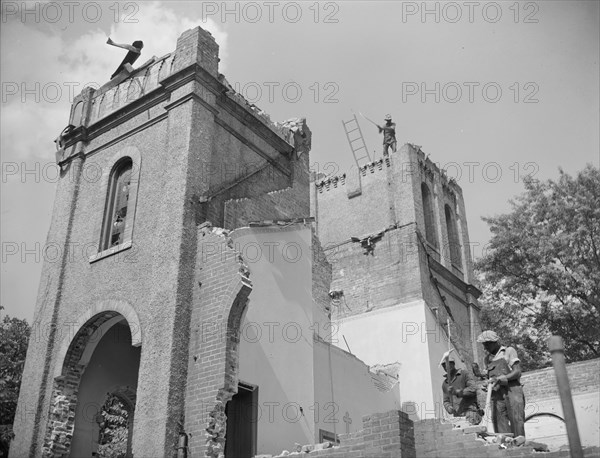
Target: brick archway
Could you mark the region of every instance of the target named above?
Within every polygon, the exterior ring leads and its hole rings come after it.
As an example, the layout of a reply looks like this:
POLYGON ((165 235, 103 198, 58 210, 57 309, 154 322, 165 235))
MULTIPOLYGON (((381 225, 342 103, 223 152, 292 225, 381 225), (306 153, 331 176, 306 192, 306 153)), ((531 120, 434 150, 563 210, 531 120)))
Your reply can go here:
MULTIPOLYGON (((94 345, 102 336, 102 329, 119 323, 126 322, 131 330, 135 329, 124 315, 114 310, 105 310, 92 316, 83 323, 73 335, 66 337, 57 359, 58 373, 54 380, 47 424, 42 451, 43 457, 69 456, 75 425, 75 414, 77 405, 79 385, 87 363, 82 360, 90 344, 94 345), (64 342, 68 342, 66 349, 63 354, 64 342)), ((84 315, 92 314, 90 311, 84 315)), ((139 339, 139 327, 137 330, 139 339)), ((134 337, 132 331, 132 342, 134 337)))
POLYGON ((185 409, 185 432, 188 433, 190 456, 223 457, 226 437, 226 421, 225 408, 228 401, 238 392, 238 350, 240 338, 240 327, 252 287, 249 277, 249 271, 240 254, 233 249, 233 243, 226 231, 206 225, 199 229, 199 251, 202 255, 203 263, 197 271, 197 278, 201 286, 192 308, 192 324, 185 409))
POLYGON ((243 284, 231 304, 227 320, 224 345, 225 349, 224 355, 225 363, 222 385, 218 388, 214 406, 208 413, 208 420, 206 428, 207 434, 205 456, 216 458, 222 457, 225 449, 227 418, 225 413, 226 405, 238 391, 239 350, 240 332, 240 327, 251 289, 248 284, 243 284))
MULTIPOLYGON (((70 323, 71 332, 64 338, 58 351, 54 373, 55 378, 60 376, 64 369, 64 363, 61 367, 60 362, 66 361, 67 352, 68 352, 79 331, 96 316, 105 313, 112 314, 111 318, 120 315, 126 320, 131 333, 132 345, 136 347, 142 345, 142 336, 140 320, 134 308, 128 302, 119 300, 107 300, 97 302, 80 315, 74 322, 70 323)), ((101 325, 107 323, 108 319, 102 321, 92 332, 98 331, 102 332, 101 325)))

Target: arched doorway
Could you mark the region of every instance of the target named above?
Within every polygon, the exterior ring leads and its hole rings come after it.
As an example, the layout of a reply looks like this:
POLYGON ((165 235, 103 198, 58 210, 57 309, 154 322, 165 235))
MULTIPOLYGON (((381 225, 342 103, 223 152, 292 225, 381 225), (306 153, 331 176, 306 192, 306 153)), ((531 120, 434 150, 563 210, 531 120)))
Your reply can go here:
POLYGON ((105 311, 94 316, 83 325, 71 341, 65 356, 60 376, 55 378, 49 416, 49 426, 44 440, 43 456, 61 456, 84 457, 99 456, 124 457, 131 456, 131 441, 141 348, 132 346, 132 332, 136 332, 122 315, 114 311, 105 311), (101 447, 101 430, 104 426, 98 421, 110 396, 116 397, 122 404, 127 412, 126 425, 119 432, 127 435, 125 453, 106 454, 109 447, 101 447), (99 449, 103 454, 98 456, 99 449))

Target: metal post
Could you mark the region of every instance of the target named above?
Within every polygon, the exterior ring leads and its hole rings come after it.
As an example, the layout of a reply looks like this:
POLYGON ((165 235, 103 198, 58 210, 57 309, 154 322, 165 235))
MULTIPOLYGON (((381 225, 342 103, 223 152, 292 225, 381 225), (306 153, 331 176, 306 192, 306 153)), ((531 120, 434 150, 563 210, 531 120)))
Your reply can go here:
POLYGON ((565 421, 570 449, 570 456, 573 458, 583 458, 584 456, 580 440, 570 387, 568 376, 565 363, 563 342, 561 336, 551 336, 548 341, 548 345, 552 356, 552 360, 555 373, 565 421))
POLYGON ((184 432, 180 432, 178 445, 177 452, 177 458, 187 458, 187 447, 188 437, 186 433, 184 432))

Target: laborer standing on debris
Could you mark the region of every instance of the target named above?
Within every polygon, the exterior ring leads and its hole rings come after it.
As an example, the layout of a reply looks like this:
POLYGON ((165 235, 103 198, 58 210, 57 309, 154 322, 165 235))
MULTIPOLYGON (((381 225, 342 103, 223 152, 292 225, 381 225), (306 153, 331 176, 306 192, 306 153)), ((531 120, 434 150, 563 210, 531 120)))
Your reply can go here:
POLYGON ((392 151, 396 152, 397 143, 395 133, 396 124, 392 122, 392 118, 390 114, 387 114, 384 119, 386 123, 383 127, 378 125, 379 133, 383 132, 383 153, 384 157, 388 156, 388 150, 391 146, 392 151))
POLYGON ((487 375, 493 386, 492 397, 492 420, 497 433, 513 433, 514 437, 525 436, 524 424, 525 414, 525 401, 523 389, 520 383, 521 372, 519 359, 516 350, 512 347, 505 347, 500 344, 498 335, 494 331, 488 330, 478 336, 477 342, 482 343, 487 353, 485 360, 487 375))
POLYGON ((478 411, 477 398, 476 396, 477 388, 475 381, 469 371, 455 368, 455 357, 451 355, 449 356, 444 355, 440 364, 447 373, 442 384, 443 398, 443 404, 446 411, 450 414, 456 417, 465 416, 467 421, 472 425, 477 425, 481 422, 482 418, 478 411), (449 369, 446 366, 446 360, 448 360, 449 369))

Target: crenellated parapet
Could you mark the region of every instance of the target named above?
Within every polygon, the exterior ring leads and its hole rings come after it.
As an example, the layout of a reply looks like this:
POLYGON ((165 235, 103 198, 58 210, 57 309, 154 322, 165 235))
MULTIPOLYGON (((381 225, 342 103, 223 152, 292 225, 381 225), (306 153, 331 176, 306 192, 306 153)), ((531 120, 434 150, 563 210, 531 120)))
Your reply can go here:
POLYGON ((298 155, 309 152, 311 147, 311 132, 304 118, 294 118, 281 122, 275 122, 260 108, 249 102, 230 85, 224 75, 218 72, 218 45, 209 32, 198 27, 185 32, 179 37, 175 51, 160 57, 154 56, 135 69, 128 64, 118 75, 98 88, 86 87, 73 101, 67 126, 56 139, 57 149, 57 163, 63 165, 70 157, 84 152, 86 144, 109 129, 143 113, 148 117, 158 119, 170 107, 182 102, 182 87, 191 86, 186 97, 192 97, 205 105, 224 126, 230 126, 228 115, 232 115, 243 124, 251 126, 260 136, 265 138, 283 153, 288 154, 295 150, 298 155))
POLYGON ((409 145, 416 151, 419 170, 423 179, 426 181, 432 182, 439 181, 441 187, 445 195, 449 197, 456 204, 457 196, 462 197, 462 190, 454 178, 448 176, 447 171, 429 159, 429 154, 425 154, 419 145, 409 145))
MULTIPOLYGON (((349 170, 341 174, 332 176, 320 177, 315 181, 316 192, 321 193, 345 186, 347 182, 350 184, 356 183, 360 187, 363 178, 371 177, 372 174, 374 180, 384 180, 385 176, 384 172, 391 166, 390 158, 387 158, 367 163, 359 167, 354 166, 349 170)), ((360 194, 360 191, 347 189, 351 197, 360 194)))

